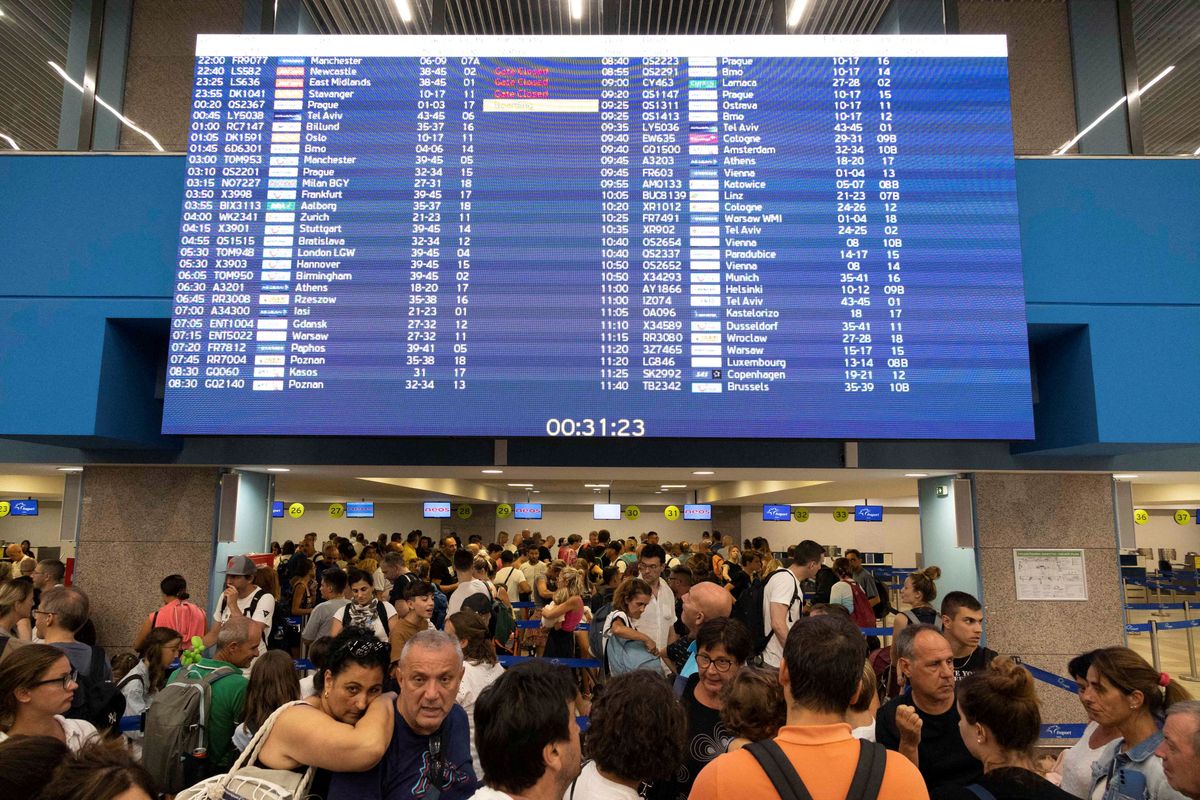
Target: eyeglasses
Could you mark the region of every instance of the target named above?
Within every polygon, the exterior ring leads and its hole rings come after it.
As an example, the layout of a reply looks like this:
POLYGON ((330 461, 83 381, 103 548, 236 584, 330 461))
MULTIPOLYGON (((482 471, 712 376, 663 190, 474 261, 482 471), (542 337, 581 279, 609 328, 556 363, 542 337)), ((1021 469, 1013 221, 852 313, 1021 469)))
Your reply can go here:
POLYGON ((41 609, 34 609, 32 613, 34 614, 53 615, 57 612, 52 612, 41 609))
POLYGON ((662 570, 662 564, 652 564, 644 562, 639 562, 638 565, 639 569, 645 571, 662 570))
POLYGON ((70 684, 77 684, 78 671, 72 668, 69 672, 59 677, 36 682, 33 686, 38 686, 52 684, 60 684, 64 690, 67 690, 70 684))
POLYGON ((713 659, 706 655, 701 653, 696 655, 696 664, 699 671, 706 670, 709 666, 713 666, 719 673, 727 673, 736 663, 733 659, 721 658, 713 659))

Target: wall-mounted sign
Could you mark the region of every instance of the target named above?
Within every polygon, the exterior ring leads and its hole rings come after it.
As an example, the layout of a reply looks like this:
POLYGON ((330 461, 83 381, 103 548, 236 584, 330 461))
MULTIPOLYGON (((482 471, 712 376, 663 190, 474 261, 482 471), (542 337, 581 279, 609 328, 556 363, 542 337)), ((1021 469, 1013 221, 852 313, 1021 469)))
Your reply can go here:
POLYGON ((1134 509, 1134 522, 1139 525, 1145 525, 1149 520, 1149 513, 1144 509, 1134 509))
POLYGON ((1017 600, 1084 601, 1088 599, 1085 557, 1083 549, 1014 549, 1014 568, 1016 588, 1017 600))
POLYGON ((513 507, 507 503, 502 503, 496 506, 496 516, 499 518, 506 519, 511 517, 513 513, 513 507))
POLYGON ((664 515, 667 520, 674 521, 679 519, 682 513, 680 508, 674 505, 670 505, 664 511, 664 515))
POLYGON ((800 523, 804 523, 808 521, 810 517, 810 511, 805 508, 794 508, 792 511, 792 516, 795 521, 800 523))
POLYGON ((473 514, 473 507, 468 504, 462 504, 457 507, 456 511, 456 515, 459 519, 464 520, 470 519, 473 514))
POLYGON ((841 523, 846 521, 851 517, 851 513, 848 509, 839 507, 835 509, 832 514, 834 521, 841 523))
POLYGON ((341 519, 345 514, 345 506, 340 503, 331 503, 328 508, 328 514, 331 519, 341 519))
POLYGON ((288 513, 290 517, 297 519, 302 517, 305 512, 305 508, 303 504, 297 502, 291 504, 288 508, 288 513))
POLYGON ((1190 524, 1192 520, 1192 516, 1189 511, 1181 509, 1176 511, 1174 514, 1174 521, 1179 525, 1186 525, 1190 524))

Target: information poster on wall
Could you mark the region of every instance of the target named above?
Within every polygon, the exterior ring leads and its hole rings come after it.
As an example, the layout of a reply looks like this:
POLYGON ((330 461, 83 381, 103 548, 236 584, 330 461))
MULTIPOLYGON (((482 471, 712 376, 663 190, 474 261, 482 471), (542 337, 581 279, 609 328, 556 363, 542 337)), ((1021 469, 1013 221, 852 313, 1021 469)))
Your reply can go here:
POLYGON ((1084 550, 1080 549, 1014 549, 1014 566, 1017 600, 1084 601, 1088 599, 1084 550))

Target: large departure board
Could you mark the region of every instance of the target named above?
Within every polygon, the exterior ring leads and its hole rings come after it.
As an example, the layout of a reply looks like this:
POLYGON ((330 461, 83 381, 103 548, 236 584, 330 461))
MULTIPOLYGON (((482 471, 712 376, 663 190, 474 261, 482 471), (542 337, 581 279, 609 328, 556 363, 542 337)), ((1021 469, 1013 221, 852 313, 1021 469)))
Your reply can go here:
POLYGON ((353 37, 199 36, 162 430, 174 434, 1024 439, 1034 434, 1004 37, 353 37))

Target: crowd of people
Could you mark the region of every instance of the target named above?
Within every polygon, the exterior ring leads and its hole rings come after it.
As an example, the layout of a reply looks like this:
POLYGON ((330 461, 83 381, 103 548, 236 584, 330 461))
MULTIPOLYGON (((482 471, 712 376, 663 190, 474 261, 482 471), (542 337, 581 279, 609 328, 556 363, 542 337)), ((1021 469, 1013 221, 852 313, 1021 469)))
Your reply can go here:
POLYGON ((619 541, 602 530, 554 541, 528 530, 487 543, 450 534, 436 542, 415 531, 369 541, 364 534, 282 543, 271 556, 229 558, 223 591, 211 616, 191 602, 183 576, 165 576, 154 608, 138 609, 134 652, 108 656, 96 643, 86 593, 63 583, 63 564, 10 555, 17 574, 0 583, 0 798, 95 800, 254 796, 254 781, 270 780, 280 797, 480 800, 664 800, 791 797, 963 800, 1176 800, 1200 797, 1200 707, 1178 682, 1124 647, 1082 653, 1068 665, 1089 723, 1081 739, 1052 762, 1035 756, 1042 718, 1032 676, 1018 660, 982 647, 983 609, 976 597, 957 591, 938 598, 936 566, 906 576, 897 610, 853 549, 833 560, 811 539, 774 554, 763 539, 743 542, 708 533, 700 543, 660 543, 655 532, 619 541), (890 643, 861 629, 891 627, 890 643))

